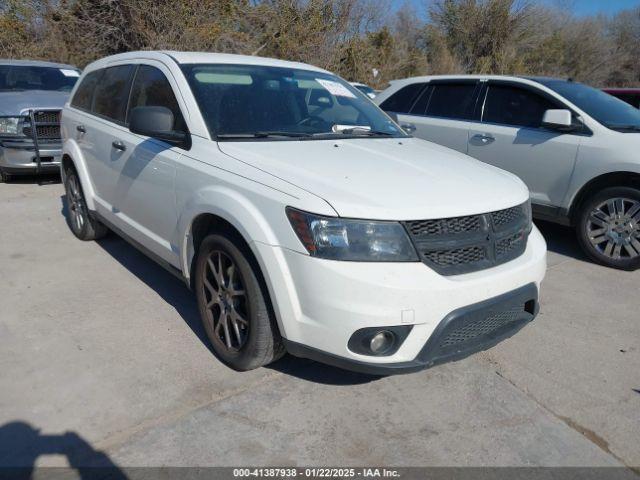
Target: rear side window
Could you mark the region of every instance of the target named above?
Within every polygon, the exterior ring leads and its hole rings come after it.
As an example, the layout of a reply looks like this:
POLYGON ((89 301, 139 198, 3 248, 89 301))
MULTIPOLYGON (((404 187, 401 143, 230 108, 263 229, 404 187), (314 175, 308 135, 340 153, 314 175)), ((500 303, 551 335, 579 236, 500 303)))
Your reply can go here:
POLYGON ((100 80, 95 92, 92 111, 96 114, 120 123, 124 123, 129 95, 131 76, 134 68, 131 64, 106 68, 103 75, 100 80))
POLYGON ((385 111, 399 113, 409 113, 414 103, 426 85, 425 83, 413 83, 402 88, 383 102, 380 104, 380 108, 385 111))
POLYGON ((476 83, 449 83, 443 84, 439 83, 433 85, 433 89, 425 115, 460 120, 472 120, 475 102, 476 83))
POLYGON ((547 109, 561 108, 565 108, 530 90, 506 85, 490 85, 485 102, 482 121, 485 122, 524 127, 537 128, 541 126, 544 113, 547 109))
POLYGON ((137 107, 148 106, 160 106, 168 108, 173 112, 174 118, 174 130, 179 131, 186 131, 186 126, 173 90, 165 75, 158 68, 146 65, 140 65, 136 74, 132 89, 130 103, 130 109, 137 107))
POLYGON ((94 91, 99 80, 104 70, 97 70, 89 73, 84 77, 77 90, 71 102, 72 106, 89 112, 91 109, 94 91))

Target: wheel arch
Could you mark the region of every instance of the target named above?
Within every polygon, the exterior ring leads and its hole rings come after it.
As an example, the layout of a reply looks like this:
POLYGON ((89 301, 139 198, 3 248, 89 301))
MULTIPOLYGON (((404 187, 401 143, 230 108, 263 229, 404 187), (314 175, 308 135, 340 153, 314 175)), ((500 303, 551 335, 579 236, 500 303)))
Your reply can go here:
POLYGON ((63 152, 61 160, 61 173, 63 184, 66 179, 66 173, 70 167, 74 168, 78 175, 88 209, 95 212, 94 191, 93 186, 85 163, 83 160, 82 154, 77 144, 74 142, 67 140, 63 146, 63 152))
POLYGON ((628 171, 617 171, 603 174, 592 179, 583 186, 574 197, 569 210, 569 218, 572 225, 576 225, 577 217, 581 207, 591 196, 606 188, 613 187, 634 187, 640 189, 640 173, 628 171))
POLYGON ((203 212, 196 215, 191 221, 186 239, 186 244, 188 263, 185 267, 189 270, 185 273, 191 290, 195 292, 195 265, 197 260, 198 252, 203 240, 211 233, 218 232, 224 232, 233 236, 240 243, 241 249, 249 256, 248 260, 254 267, 266 301, 267 307, 275 320, 275 324, 281 336, 285 336, 285 327, 281 317, 281 310, 274 293, 270 278, 265 274, 267 270, 266 265, 251 241, 241 229, 228 219, 218 214, 209 212, 203 212))

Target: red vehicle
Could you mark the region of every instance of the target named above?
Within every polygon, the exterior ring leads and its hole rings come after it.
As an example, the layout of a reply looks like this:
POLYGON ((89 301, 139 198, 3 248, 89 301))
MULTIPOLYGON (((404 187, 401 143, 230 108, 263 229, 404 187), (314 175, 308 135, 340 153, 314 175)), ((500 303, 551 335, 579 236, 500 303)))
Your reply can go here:
POLYGON ((640 88, 604 88, 603 91, 622 100, 636 108, 640 108, 640 88))

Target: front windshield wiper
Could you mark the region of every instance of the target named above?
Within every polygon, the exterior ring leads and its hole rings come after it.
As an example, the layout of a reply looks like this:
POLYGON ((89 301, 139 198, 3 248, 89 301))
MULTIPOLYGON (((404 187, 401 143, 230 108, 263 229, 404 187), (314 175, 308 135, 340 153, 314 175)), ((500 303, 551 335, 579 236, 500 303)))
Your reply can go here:
POLYGON ((610 128, 614 130, 627 131, 640 132, 640 125, 633 125, 611 124, 607 124, 607 127, 610 128))
POLYGON ((258 138, 281 137, 298 138, 302 138, 311 137, 312 135, 308 133, 300 132, 274 131, 260 131, 256 132, 249 133, 227 134, 221 134, 217 135, 217 139, 235 139, 258 138))
POLYGON ((355 126, 357 127, 346 128, 340 129, 336 131, 330 132, 321 132, 313 135, 319 136, 332 135, 346 135, 369 136, 394 136, 397 134, 395 133, 383 131, 373 130, 368 127, 355 126))
POLYGON ((373 130, 365 128, 359 127, 355 127, 353 128, 344 129, 337 133, 349 135, 358 135, 379 136, 377 135, 386 136, 394 136, 395 133, 373 130))

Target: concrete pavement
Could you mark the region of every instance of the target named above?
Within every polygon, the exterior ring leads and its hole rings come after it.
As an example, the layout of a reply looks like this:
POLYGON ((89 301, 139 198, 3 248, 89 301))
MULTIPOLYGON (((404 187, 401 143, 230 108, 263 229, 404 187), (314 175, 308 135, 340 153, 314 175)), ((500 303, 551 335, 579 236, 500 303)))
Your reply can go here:
POLYGON ((541 295, 542 315, 519 334, 491 350, 456 363, 405 376, 374 378, 342 371, 305 360, 286 358, 271 367, 240 374, 225 367, 211 354, 190 292, 176 279, 114 235, 98 243, 77 241, 64 222, 61 184, 39 186, 29 181, 0 186, 0 464, 67 465, 82 446, 88 463, 112 462, 119 466, 368 465, 418 466, 429 465, 509 466, 640 466, 640 319, 638 313, 639 273, 617 272, 584 261, 569 231, 556 226, 540 225, 550 244, 549 269, 541 295))

